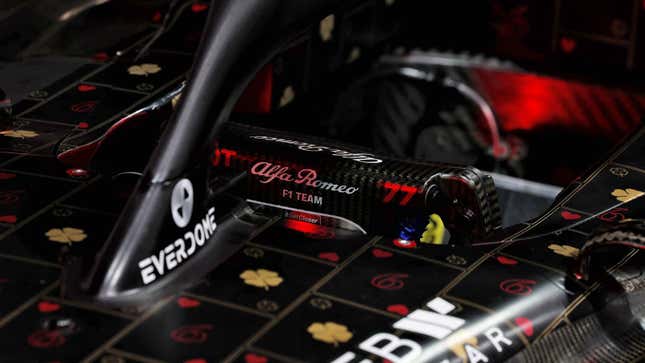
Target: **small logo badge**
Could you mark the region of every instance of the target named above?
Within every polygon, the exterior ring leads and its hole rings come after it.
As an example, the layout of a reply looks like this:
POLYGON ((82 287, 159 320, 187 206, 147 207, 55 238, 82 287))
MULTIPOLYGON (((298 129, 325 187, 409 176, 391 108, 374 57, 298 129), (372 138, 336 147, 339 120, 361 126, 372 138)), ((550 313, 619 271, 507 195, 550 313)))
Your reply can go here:
POLYGON ((191 219, 193 207, 193 201, 194 193, 192 183, 187 179, 181 179, 174 187, 171 197, 171 211, 174 222, 180 228, 186 227, 191 219))

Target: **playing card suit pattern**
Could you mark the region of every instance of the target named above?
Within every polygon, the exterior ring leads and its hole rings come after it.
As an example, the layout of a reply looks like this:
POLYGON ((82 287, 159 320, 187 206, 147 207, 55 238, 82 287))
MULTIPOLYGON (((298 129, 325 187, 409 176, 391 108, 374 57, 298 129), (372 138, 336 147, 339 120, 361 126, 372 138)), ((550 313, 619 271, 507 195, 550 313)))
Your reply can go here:
POLYGON ((319 31, 320 36, 323 42, 327 42, 330 41, 333 35, 333 31, 335 27, 335 17, 333 14, 326 17, 320 22, 319 31))
POLYGON ((210 324, 198 324, 192 325, 183 326, 173 330, 170 334, 171 339, 176 342, 184 344, 199 344, 203 343, 207 341, 209 336, 209 332, 213 330, 214 326, 210 324))
POLYGON ((292 86, 287 86, 284 90, 282 95, 280 99, 279 106, 283 107, 287 105, 293 101, 295 97, 295 92, 292 86))
POLYGON ((516 319, 515 317, 515 322, 522 330, 526 336, 531 337, 534 333, 534 329, 533 324, 531 320, 525 317, 517 317, 516 319))
POLYGON ((185 309, 189 308, 193 308, 197 307, 201 305, 201 301, 193 299, 186 297, 181 297, 177 299, 177 303, 180 307, 185 309))
POLYGON ((538 281, 527 279, 508 279, 503 281, 499 284, 499 288, 503 291, 507 293, 512 295, 523 296, 527 296, 531 295, 533 291, 533 287, 538 281))
POLYGON ((340 343, 348 342, 354 335, 348 330, 347 326, 333 322, 324 322, 326 323, 314 322, 306 329, 312 336, 313 339, 336 346, 340 343))
POLYGON ((394 313, 399 315, 406 316, 409 314, 409 309, 406 305, 400 304, 394 304, 396 305, 391 305, 387 307, 387 311, 394 313))
POLYGON ((396 247, 404 249, 413 249, 417 247, 417 243, 414 241, 398 239, 393 239, 393 243, 396 247))
POLYGON ((560 46, 562 50, 566 53, 572 53, 575 49, 577 45, 575 40, 571 39, 572 38, 563 37, 560 41, 560 46))
POLYGON ((247 363, 266 363, 268 362, 268 358, 264 356, 253 353, 247 353, 244 357, 244 361, 247 363))
POLYGON ((391 252, 380 249, 373 249, 372 251, 372 255, 377 258, 389 258, 393 256, 393 255, 391 252))
POLYGON ((99 101, 95 100, 89 100, 91 101, 87 101, 74 104, 70 106, 70 110, 75 113, 91 113, 95 110, 97 105, 99 104, 99 101))
POLYGON ((202 12, 208 9, 208 4, 200 3, 194 3, 191 7, 192 12, 197 13, 202 12))
POLYGON ((81 242, 87 238, 87 234, 81 229, 69 227, 65 227, 63 228, 54 228, 45 233, 49 240, 55 242, 72 244, 74 242, 81 242))
POLYGON ((498 262, 504 265, 517 265, 518 263, 518 261, 508 257, 503 256, 499 256, 496 258, 498 262))
POLYGON ((560 214, 564 220, 577 220, 581 218, 582 216, 579 214, 564 210, 560 214))
POLYGON ((333 262, 338 262, 340 258, 338 254, 334 252, 324 252, 326 253, 321 253, 317 256, 321 259, 327 260, 333 262))
POLYGON ((16 223, 17 219, 18 218, 14 215, 6 215, 4 216, 0 216, 0 222, 5 223, 13 224, 16 223))
POLYGON ((42 301, 38 303, 38 310, 43 313, 47 313, 54 312, 60 310, 61 306, 58 304, 52 302, 46 301, 42 301))
POLYGON ((155 74, 161 71, 162 69, 159 65, 155 64, 147 63, 143 63, 145 64, 130 66, 127 71, 131 75, 143 76, 147 76, 151 74, 155 74))
POLYGON ((98 52, 100 53, 96 53, 93 57, 94 60, 99 61, 105 61, 109 59, 109 55, 105 52, 98 52))
POLYGON ((162 20, 162 15, 160 11, 156 11, 153 15, 152 20, 153 22, 158 23, 162 20))
POLYGON ((625 203, 638 198, 645 194, 645 192, 638 190, 630 188, 626 188, 628 189, 616 189, 610 194, 615 197, 616 197, 617 200, 625 203))
POLYGON ((180 101, 182 94, 180 94, 182 93, 178 94, 174 97, 173 97, 171 101, 172 107, 174 110, 177 106, 179 101, 180 101))
POLYGON ((568 245, 551 244, 547 247, 555 253, 562 256, 566 257, 573 258, 577 257, 579 253, 579 249, 568 245))
POLYGON ((238 276, 243 280, 245 284, 269 290, 270 287, 275 287, 280 285, 284 281, 282 277, 276 272, 264 269, 260 269, 256 270, 246 270, 238 276))
POLYGON ((24 139, 25 138, 33 138, 38 136, 40 135, 36 132, 28 130, 5 130, 7 131, 2 131, 1 130, 0 135, 7 137, 24 139))
POLYGON ((39 348, 43 349, 59 347, 65 344, 66 340, 65 336, 57 330, 38 330, 30 335, 27 339, 29 345, 35 348, 39 348))
POLYGON ((66 174, 74 178, 87 178, 89 174, 89 173, 87 170, 78 168, 73 168, 75 169, 70 169, 66 170, 66 174))
POLYGON ((458 357, 464 362, 468 362, 468 355, 465 349, 464 345, 467 344, 473 347, 478 348, 478 341, 477 337, 470 335, 464 330, 459 330, 454 333, 451 340, 457 342, 448 348, 458 357))
POLYGON ((88 92, 96 90, 96 86, 84 84, 82 84, 77 87, 77 89, 78 91, 83 92, 88 92))

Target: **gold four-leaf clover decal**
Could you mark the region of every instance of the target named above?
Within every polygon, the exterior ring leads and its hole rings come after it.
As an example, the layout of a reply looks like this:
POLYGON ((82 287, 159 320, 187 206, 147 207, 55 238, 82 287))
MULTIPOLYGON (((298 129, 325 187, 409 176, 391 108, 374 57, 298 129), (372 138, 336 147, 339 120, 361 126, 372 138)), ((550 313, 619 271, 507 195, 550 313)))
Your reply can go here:
POLYGON ((7 136, 5 137, 20 138, 30 138, 37 137, 39 134, 36 132, 28 130, 7 130, 5 131, 0 131, 0 135, 7 136))
POLYGON ((635 189, 629 188, 625 189, 616 189, 610 194, 615 197, 616 197, 617 200, 623 202, 628 202, 637 198, 645 194, 644 192, 635 189))
POLYGON ((264 269, 259 269, 257 270, 246 270, 240 274, 240 278, 243 279, 245 284, 262 288, 266 290, 270 287, 274 287, 278 286, 283 282, 283 278, 276 272, 264 269))
POLYGON ((573 258, 578 256, 579 252, 579 249, 568 245, 551 244, 547 247, 555 253, 562 256, 569 257, 573 258))
POLYGON ((465 349, 465 344, 478 348, 478 340, 476 336, 469 335, 469 333, 465 330, 458 330, 449 338, 451 342, 456 342, 449 347, 452 352, 464 362, 467 363, 468 361, 468 354, 465 349))
POLYGON ((66 227, 64 228, 54 228, 45 233, 49 240, 54 242, 67 243, 80 242, 86 239, 87 235, 84 230, 76 228, 66 227))
POLYGON ((354 335, 348 330, 347 326, 333 322, 327 322, 323 323, 317 322, 313 322, 306 330, 312 335, 313 339, 337 346, 340 343, 344 343, 350 340, 354 335))
POLYGON ((145 63, 143 64, 130 66, 127 71, 131 75, 146 76, 150 74, 154 74, 159 72, 162 68, 159 65, 155 64, 145 63))

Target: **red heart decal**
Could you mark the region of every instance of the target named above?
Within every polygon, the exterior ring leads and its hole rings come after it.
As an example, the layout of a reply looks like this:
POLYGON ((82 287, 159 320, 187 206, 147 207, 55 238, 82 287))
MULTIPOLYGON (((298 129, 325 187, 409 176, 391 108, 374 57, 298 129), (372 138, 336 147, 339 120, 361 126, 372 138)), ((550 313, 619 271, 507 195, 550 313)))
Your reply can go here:
POLYGON ((532 336, 534 333, 534 329, 532 321, 525 317, 519 317, 515 318, 515 323, 522 329, 526 336, 532 336))
POLYGON ((78 178, 85 178, 89 176, 89 172, 87 170, 83 169, 67 169, 66 172, 67 175, 71 177, 78 178))
POLYGON ((94 54, 93 59, 97 61, 105 61, 109 59, 109 55, 105 52, 101 52, 94 54))
POLYGON ((82 84, 77 87, 78 91, 83 92, 87 92, 91 91, 96 90, 96 86, 84 84, 82 84))
POLYGON ((16 175, 11 173, 0 173, 0 180, 7 180, 12 179, 16 177, 16 175))
POLYGON ((574 213, 565 210, 561 212, 561 216, 566 220, 577 220, 581 218, 582 216, 578 214, 574 213))
POLYGON ((60 305, 52 302, 46 301, 40 301, 38 305, 38 310, 43 313, 46 313, 58 311, 61 307, 60 305))
POLYGON ((182 308, 192 308, 197 307, 201 305, 201 302, 197 300, 185 297, 180 297, 177 301, 178 305, 182 308))
POLYGON ((407 316, 409 314, 409 310, 407 306, 402 304, 394 304, 396 305, 391 305, 387 307, 387 311, 403 316, 407 316))
POLYGON ((8 223, 12 224, 16 223, 17 219, 15 215, 7 215, 3 216, 0 216, 0 222, 8 223))
POLYGON ((194 13, 198 13, 206 10, 207 8, 208 10, 208 6, 207 4, 199 3, 194 3, 191 7, 191 9, 194 13))
POLYGON ((377 258, 387 258, 392 257, 393 254, 391 252, 379 249, 373 249, 372 251, 372 255, 377 258))
POLYGON ((153 16, 152 19, 153 22, 158 23, 162 20, 162 15, 160 11, 156 11, 153 16))
POLYGON ((81 122, 76 126, 80 129, 85 129, 89 128, 89 124, 86 122, 81 122))
POLYGON ((504 256, 498 256, 497 259, 498 262, 504 265, 514 265, 518 264, 518 261, 504 256))
POLYGON ((204 359, 200 358, 195 358, 197 359, 192 359, 184 361, 184 363, 206 363, 208 362, 204 359))
POLYGON ((244 356, 244 358, 246 363, 267 363, 268 361, 267 357, 260 355, 258 355, 253 353, 249 353, 244 356))
POLYGON ((412 249, 417 247, 416 241, 398 239, 394 239, 393 242, 393 244, 397 247, 405 249, 412 249))
POLYGON ((321 259, 327 260, 333 262, 338 262, 340 258, 338 254, 334 252, 324 252, 326 253, 321 253, 317 256, 321 259))
POLYGON ((576 41, 570 38, 564 37, 560 39, 560 44, 561 48, 565 53, 569 53, 573 52, 576 47, 576 41))

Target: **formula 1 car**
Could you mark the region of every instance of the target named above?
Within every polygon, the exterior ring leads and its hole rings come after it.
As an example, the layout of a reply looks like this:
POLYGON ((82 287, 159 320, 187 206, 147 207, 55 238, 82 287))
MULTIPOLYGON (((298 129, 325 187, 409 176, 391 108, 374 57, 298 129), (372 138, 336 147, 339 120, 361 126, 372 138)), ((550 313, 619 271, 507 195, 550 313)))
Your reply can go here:
POLYGON ((529 74, 512 63, 490 58, 397 48, 422 36, 415 12, 428 8, 413 1, 259 0, 220 0, 212 2, 46 2, 32 7, 13 4, 3 14, 7 46, 0 78, 2 116, 0 182, 0 290, 4 299, 0 321, 0 361, 203 362, 396 362, 582 361, 633 362, 645 357, 645 296, 643 292, 645 129, 640 122, 645 100, 635 92, 529 74), (544 153, 527 162, 527 149, 545 148, 543 135, 527 129, 527 142, 508 133, 511 122, 546 122, 535 102, 543 102, 576 126, 574 137, 586 139, 585 125, 592 124, 607 144, 584 144, 585 171, 562 190, 506 176, 550 170, 544 153), (80 49, 63 41, 81 29, 97 29, 93 22, 123 26, 80 49), (544 209, 533 199, 513 202, 498 196, 511 180, 540 195, 552 193, 544 209), (150 12, 153 25, 147 29, 140 17, 150 12), (41 57, 62 51, 77 57, 41 57), (34 19, 25 31, 19 19, 34 19), (591 157, 606 153, 595 166, 591 157), (534 214, 520 213, 528 204, 534 214))

